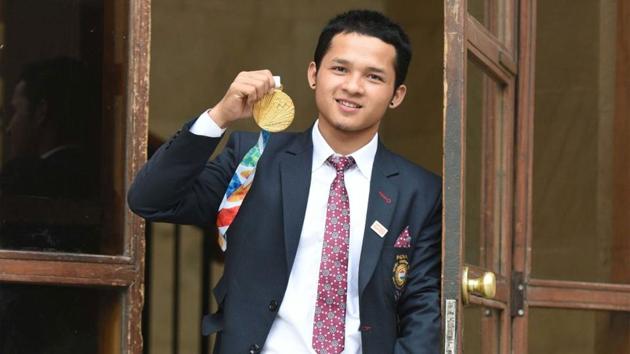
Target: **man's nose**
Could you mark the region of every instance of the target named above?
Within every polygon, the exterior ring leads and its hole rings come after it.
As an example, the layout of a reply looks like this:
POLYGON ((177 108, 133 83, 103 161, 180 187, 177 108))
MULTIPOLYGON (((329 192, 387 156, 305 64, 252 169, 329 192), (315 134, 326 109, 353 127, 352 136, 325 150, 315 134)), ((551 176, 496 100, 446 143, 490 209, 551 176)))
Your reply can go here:
POLYGON ((343 89, 347 91, 348 93, 353 94, 362 94, 364 89, 361 75, 356 74, 352 74, 347 76, 345 81, 344 82, 343 89))

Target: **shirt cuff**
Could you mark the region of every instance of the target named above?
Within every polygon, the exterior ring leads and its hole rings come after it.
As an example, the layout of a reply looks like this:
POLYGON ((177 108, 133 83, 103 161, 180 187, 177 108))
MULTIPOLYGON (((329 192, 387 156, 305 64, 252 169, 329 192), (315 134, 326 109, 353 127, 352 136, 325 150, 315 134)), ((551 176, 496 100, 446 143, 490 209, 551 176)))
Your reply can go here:
POLYGON ((221 137, 226 129, 218 126, 210 116, 208 111, 204 111, 198 118, 192 126, 189 131, 196 135, 200 135, 215 138, 221 137))

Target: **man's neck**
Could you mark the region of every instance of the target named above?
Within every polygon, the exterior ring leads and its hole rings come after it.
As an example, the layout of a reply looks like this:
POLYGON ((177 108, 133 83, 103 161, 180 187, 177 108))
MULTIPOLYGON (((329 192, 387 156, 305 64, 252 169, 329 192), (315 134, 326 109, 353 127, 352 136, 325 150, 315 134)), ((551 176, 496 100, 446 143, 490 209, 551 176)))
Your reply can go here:
POLYGON ((361 131, 354 131, 348 132, 336 129, 319 120, 318 128, 322 136, 335 153, 345 156, 350 155, 366 145, 373 139, 378 130, 378 126, 361 131))

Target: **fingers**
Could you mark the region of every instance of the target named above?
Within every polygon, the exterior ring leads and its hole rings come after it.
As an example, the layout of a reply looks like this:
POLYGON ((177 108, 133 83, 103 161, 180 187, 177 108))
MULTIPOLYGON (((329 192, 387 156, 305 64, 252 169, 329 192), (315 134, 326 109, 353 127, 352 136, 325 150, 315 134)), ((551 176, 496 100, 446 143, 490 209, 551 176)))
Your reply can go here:
POLYGON ((260 70, 256 71, 242 72, 238 74, 228 89, 223 99, 212 108, 213 119, 223 127, 235 120, 251 116, 251 113, 253 104, 261 99, 267 94, 273 91, 274 87, 274 82, 272 74, 269 70, 260 70))
POLYGON ((244 99, 247 95, 247 104, 250 105, 259 100, 274 89, 274 83, 272 73, 268 70, 259 70, 261 71, 242 72, 237 76, 233 83, 233 87, 238 91, 240 97, 244 99))

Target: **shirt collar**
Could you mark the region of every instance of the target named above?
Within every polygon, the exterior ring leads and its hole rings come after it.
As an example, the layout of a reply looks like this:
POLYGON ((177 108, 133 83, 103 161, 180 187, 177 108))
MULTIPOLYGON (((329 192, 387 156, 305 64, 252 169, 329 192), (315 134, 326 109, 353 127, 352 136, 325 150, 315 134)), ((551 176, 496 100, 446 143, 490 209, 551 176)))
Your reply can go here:
MULTIPOLYGON (((365 178, 369 180, 371 179, 372 168, 378 145, 378 133, 376 133, 370 142, 351 154, 355 161, 358 169, 365 178)), ((312 170, 313 172, 323 165, 330 155, 338 155, 329 145, 319 131, 318 120, 316 120, 312 130, 313 153, 312 170)))

